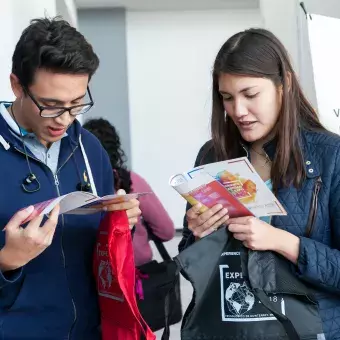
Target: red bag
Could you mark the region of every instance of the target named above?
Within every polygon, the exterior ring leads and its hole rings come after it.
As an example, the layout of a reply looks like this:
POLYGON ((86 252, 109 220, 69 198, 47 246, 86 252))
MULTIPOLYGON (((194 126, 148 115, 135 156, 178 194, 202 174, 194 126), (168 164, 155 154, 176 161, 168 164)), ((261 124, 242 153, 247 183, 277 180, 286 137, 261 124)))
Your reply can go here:
POLYGON ((125 211, 121 212, 113 212, 107 213, 100 224, 95 253, 94 258, 94 270, 96 278, 101 316, 102 336, 102 340, 155 340, 156 336, 152 332, 141 316, 137 306, 135 288, 135 267, 131 233, 129 229, 128 221, 125 211))

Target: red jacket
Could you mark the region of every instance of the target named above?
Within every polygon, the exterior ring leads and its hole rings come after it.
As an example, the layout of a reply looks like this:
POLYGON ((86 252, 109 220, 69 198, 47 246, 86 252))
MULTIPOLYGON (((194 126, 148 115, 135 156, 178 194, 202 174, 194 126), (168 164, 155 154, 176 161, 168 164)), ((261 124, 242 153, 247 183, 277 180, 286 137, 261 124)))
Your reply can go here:
POLYGON ((137 306, 135 290, 135 267, 131 234, 129 229, 128 220, 125 212, 113 212, 105 215, 100 225, 94 258, 94 270, 96 277, 101 315, 102 337, 103 340, 154 340, 157 338, 148 327, 140 314, 137 306))

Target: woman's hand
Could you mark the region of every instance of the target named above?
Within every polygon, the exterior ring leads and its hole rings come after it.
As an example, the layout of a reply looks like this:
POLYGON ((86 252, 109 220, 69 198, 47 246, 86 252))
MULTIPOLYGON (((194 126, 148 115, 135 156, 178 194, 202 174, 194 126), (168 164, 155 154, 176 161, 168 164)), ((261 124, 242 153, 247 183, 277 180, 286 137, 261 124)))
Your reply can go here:
POLYGON ((243 242, 244 246, 253 250, 265 251, 267 250, 279 253, 295 264, 296 263, 299 255, 299 251, 300 239, 296 236, 286 231, 274 227, 254 217, 241 217, 237 218, 229 219, 228 226, 229 231, 233 233, 234 238, 243 242))
POLYGON ((266 223, 254 217, 251 216, 247 217, 243 217, 230 219, 228 222, 229 228, 228 226, 229 231, 233 233, 234 238, 242 242, 248 248, 254 250, 274 250, 272 249, 277 240, 278 236, 277 233, 277 229, 266 223))
POLYGON ((197 204, 187 211, 187 215, 188 227, 196 238, 202 238, 217 230, 219 227, 227 222, 229 218, 228 214, 228 210, 224 208, 221 204, 219 204, 209 209, 203 213, 200 213, 200 209, 202 208, 202 204, 197 204))

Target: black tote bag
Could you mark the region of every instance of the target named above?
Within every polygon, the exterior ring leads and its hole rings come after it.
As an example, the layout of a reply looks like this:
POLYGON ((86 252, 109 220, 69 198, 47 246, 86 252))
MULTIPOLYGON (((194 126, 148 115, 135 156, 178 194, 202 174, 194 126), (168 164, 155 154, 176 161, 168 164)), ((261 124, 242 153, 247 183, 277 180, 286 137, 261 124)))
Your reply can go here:
MULTIPOLYGON (((219 230, 197 242, 183 251, 174 259, 182 274, 192 283, 194 290, 193 298, 183 318, 181 333, 181 340, 261 340, 300 340, 324 339, 321 321, 313 294, 294 274, 290 263, 273 252, 263 252, 251 251, 245 248, 223 227, 219 230)), ((166 328, 162 339, 167 340, 169 332, 166 328)))
POLYGON ((148 232, 149 239, 153 241, 164 262, 158 262, 154 260, 136 268, 146 277, 142 278, 142 282, 144 297, 143 301, 137 298, 137 303, 142 316, 153 332, 165 328, 167 322, 169 326, 180 322, 182 318, 182 308, 180 290, 180 278, 178 269, 175 263, 171 258, 162 241, 153 234, 151 229, 145 220, 143 223, 148 232), (168 307, 165 309, 165 304, 168 307))

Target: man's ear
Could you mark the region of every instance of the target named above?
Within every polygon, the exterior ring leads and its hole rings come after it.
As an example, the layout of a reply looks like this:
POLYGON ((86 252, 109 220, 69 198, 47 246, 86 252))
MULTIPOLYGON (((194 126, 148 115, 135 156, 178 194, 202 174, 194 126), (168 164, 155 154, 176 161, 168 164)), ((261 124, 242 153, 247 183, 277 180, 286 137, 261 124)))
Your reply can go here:
POLYGON ((10 81, 12 90, 16 98, 22 98, 24 95, 24 91, 22 86, 18 78, 15 74, 11 73, 10 76, 10 81))

